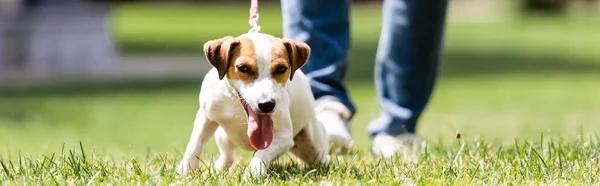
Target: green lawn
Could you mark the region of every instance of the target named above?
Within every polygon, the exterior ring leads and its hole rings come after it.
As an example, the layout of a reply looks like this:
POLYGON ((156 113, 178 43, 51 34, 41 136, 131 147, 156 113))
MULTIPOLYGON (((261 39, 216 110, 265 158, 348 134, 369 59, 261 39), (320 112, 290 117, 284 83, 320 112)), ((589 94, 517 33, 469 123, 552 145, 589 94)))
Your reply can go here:
MULTIPOLYGON (((419 163, 404 165, 401 158, 385 161, 373 158, 369 152, 370 142, 365 131, 366 123, 378 115, 379 109, 372 82, 374 58, 381 10, 373 6, 354 6, 353 11, 353 42, 347 84, 359 110, 352 123, 352 130, 358 145, 352 155, 339 156, 340 161, 329 166, 304 168, 290 163, 287 156, 269 172, 269 178, 255 183, 272 184, 322 184, 387 183, 436 185, 447 184, 465 185, 534 184, 567 184, 586 185, 599 183, 598 174, 600 147, 596 134, 600 127, 600 35, 600 23, 583 20, 536 18, 522 18, 496 22, 478 23, 449 20, 440 77, 430 104, 419 125, 419 133, 430 142, 418 152, 419 163), (462 134, 461 144, 453 137, 458 129, 462 134)), ((184 83, 139 84, 135 83, 101 87, 38 89, 0 90, 0 159, 0 183, 9 185, 67 183, 161 184, 229 184, 244 183, 237 170, 232 175, 201 173, 182 179, 174 177, 173 170, 188 140, 197 106, 200 80, 188 80, 184 83)), ((225 35, 237 35, 247 31, 247 7, 243 5, 224 8, 224 5, 188 6, 125 5, 115 9, 113 24, 119 46, 126 54, 151 53, 198 52, 205 41, 225 35)), ((281 36, 278 6, 261 6, 261 24, 264 32, 281 36)), ((215 158, 217 151, 211 139, 202 157, 208 163, 215 158)), ((243 163, 252 153, 237 151, 243 163)))

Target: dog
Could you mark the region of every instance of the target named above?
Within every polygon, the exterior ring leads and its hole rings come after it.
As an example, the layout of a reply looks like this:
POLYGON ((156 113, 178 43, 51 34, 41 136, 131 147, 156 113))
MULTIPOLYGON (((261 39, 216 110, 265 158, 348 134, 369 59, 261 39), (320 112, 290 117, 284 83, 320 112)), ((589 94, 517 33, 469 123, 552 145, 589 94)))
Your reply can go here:
POLYGON ((234 150, 238 148, 255 152, 245 172, 255 176, 264 175, 269 164, 278 157, 289 151, 304 163, 315 164, 330 162, 328 137, 324 127, 315 116, 314 100, 308 79, 301 70, 310 55, 310 47, 305 43, 261 33, 248 33, 237 37, 229 36, 205 42, 204 49, 206 58, 213 68, 206 74, 201 86, 199 101, 200 107, 197 112, 191 136, 182 159, 176 170, 181 176, 199 168, 199 157, 206 142, 214 134, 220 154, 214 168, 219 171, 231 167, 234 161, 234 150))

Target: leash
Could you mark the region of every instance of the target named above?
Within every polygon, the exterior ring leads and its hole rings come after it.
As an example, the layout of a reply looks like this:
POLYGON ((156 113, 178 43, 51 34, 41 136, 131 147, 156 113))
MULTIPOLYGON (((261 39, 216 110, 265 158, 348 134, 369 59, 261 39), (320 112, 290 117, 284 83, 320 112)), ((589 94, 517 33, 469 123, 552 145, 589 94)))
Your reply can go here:
POLYGON ((251 3, 249 11, 250 15, 249 24, 251 27, 251 29, 247 32, 250 33, 257 33, 259 32, 261 27, 258 24, 259 17, 258 8, 258 0, 251 0, 251 3))

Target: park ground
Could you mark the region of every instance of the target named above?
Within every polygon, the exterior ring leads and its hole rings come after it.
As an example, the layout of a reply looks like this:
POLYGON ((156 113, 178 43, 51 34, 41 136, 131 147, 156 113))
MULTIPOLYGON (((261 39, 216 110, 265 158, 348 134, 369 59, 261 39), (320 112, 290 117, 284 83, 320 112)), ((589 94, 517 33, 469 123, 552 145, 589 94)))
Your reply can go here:
MULTIPOLYGON (((519 16, 492 19, 487 21, 449 17, 439 79, 430 103, 420 122, 418 133, 429 142, 416 150, 417 162, 404 164, 403 157, 386 160, 378 159, 370 154, 370 141, 365 129, 367 123, 380 113, 373 83, 373 66, 380 24, 381 11, 378 6, 361 5, 352 8, 352 46, 346 83, 359 111, 350 124, 358 147, 349 155, 336 155, 336 161, 329 166, 305 167, 294 164, 286 154, 270 171, 267 179, 252 182, 260 184, 415 184, 432 185, 451 184, 462 185, 565 184, 586 185, 599 183, 600 145, 597 133, 600 126, 600 22, 589 18, 573 17, 519 16), (461 130, 462 138, 457 140, 454 133, 461 130)), ((107 184, 228 184, 247 183, 240 176, 240 168, 228 173, 211 174, 203 170, 185 178, 176 178, 173 170, 180 159, 190 134, 196 110, 201 79, 186 79, 163 79, 144 82, 125 82, 114 84, 32 87, 23 87, 0 90, 0 183, 10 185, 37 184, 107 184)), ((120 5, 112 14, 116 42, 123 54, 200 53, 204 41, 228 35, 236 35, 247 31, 247 7, 218 5, 120 5)), ((263 32, 281 36, 281 17, 277 5, 261 6, 261 24, 263 32)), ((205 148, 202 158, 208 166, 218 153, 212 139, 205 148)), ((237 151, 242 165, 252 153, 237 151)))

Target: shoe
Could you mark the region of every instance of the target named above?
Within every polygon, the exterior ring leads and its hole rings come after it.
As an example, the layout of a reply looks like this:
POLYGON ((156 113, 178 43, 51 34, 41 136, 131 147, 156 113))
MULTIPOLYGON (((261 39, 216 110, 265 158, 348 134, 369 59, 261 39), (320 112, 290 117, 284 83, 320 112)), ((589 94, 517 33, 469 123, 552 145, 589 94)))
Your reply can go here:
POLYGON ((412 161, 416 152, 415 148, 422 141, 419 136, 413 133, 404 133, 399 135, 393 136, 386 133, 378 133, 373 137, 372 142, 372 149, 374 154, 385 158, 389 158, 398 155, 402 155, 408 161, 412 161))
POLYGON ((337 101, 323 100, 318 102, 315 108, 317 120, 323 125, 329 138, 329 142, 332 143, 332 148, 334 149, 339 147, 344 153, 353 148, 354 144, 354 140, 352 138, 348 124, 351 116, 351 112, 346 106, 341 103, 337 101))

